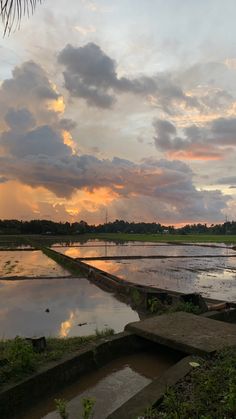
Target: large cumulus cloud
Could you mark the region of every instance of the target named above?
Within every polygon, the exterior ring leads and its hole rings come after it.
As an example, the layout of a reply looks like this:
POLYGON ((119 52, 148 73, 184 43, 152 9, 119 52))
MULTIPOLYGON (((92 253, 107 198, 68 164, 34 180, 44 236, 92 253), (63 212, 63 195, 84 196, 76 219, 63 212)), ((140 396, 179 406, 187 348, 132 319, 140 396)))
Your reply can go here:
POLYGON ((171 215, 171 219, 200 219, 205 220, 221 218, 221 211, 225 206, 228 197, 223 197, 219 191, 203 192, 196 189, 193 184, 193 175, 187 165, 164 160, 154 161, 145 161, 138 164, 123 159, 103 160, 87 155, 77 156, 73 155, 56 158, 48 155, 17 157, 14 153, 11 157, 0 158, 1 175, 11 180, 16 180, 34 187, 42 186, 59 196, 70 198, 77 190, 86 190, 93 191, 104 187, 109 188, 119 201, 126 202, 127 210, 133 202, 142 203, 140 210, 146 201, 153 204, 157 211, 156 216, 160 215, 160 208, 165 212, 171 215))
MULTIPOLYGON (((63 132, 68 132, 75 127, 74 121, 64 117, 62 110, 58 110, 58 100, 61 104, 62 98, 43 69, 35 63, 29 62, 14 70, 12 78, 4 82, 0 89, 0 103, 5 103, 0 113, 0 117, 3 128, 0 137, 0 182, 4 185, 8 180, 12 184, 16 182, 36 188, 40 187, 54 195, 68 201, 80 191, 92 193, 106 188, 114 198, 114 211, 123 215, 125 208, 133 214, 137 213, 135 206, 141 211, 145 209, 155 220, 166 214, 173 220, 221 220, 221 210, 225 207, 228 197, 224 196, 218 191, 210 191, 206 192, 197 190, 193 181, 194 174, 186 164, 179 161, 170 161, 163 159, 145 159, 138 163, 116 157, 112 159, 103 159, 90 155, 82 155, 75 151, 64 141, 63 132), (7 97, 7 88, 10 93, 7 97)), ((138 89, 128 79, 118 79, 114 69, 114 63, 105 58, 98 66, 101 70, 101 74, 97 76, 93 70, 87 74, 86 67, 77 67, 77 59, 71 68, 83 75, 83 80, 89 87, 94 86, 99 90, 102 85, 107 93, 111 87, 118 90, 127 89, 138 89), (108 68, 105 79, 103 77, 103 66, 108 68)), ((164 138, 167 143, 177 133, 171 124, 166 122, 160 125, 164 138)), ((223 132, 222 122, 217 128, 217 132, 223 132)), ((230 139, 232 129, 228 128, 230 139)))
POLYGON ((58 54, 58 62, 65 67, 64 75, 65 87, 72 96, 85 99, 88 105, 104 108, 110 108, 114 103, 116 99, 116 95, 122 93, 130 93, 140 95, 154 95, 157 99, 159 105, 169 112, 173 101, 181 102, 188 106, 197 106, 197 101, 193 98, 186 96, 181 87, 174 82, 170 75, 164 73, 150 77, 143 75, 137 78, 118 77, 116 61, 111 58, 96 44, 89 43, 81 47, 75 47, 69 44, 58 54))

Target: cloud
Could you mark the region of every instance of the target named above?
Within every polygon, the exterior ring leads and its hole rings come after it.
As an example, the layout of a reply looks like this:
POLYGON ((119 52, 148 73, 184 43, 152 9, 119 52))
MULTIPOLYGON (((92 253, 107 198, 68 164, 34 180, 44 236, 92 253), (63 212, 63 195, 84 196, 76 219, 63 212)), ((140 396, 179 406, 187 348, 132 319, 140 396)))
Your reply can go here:
POLYGON ((0 163, 2 175, 33 187, 43 187, 60 197, 70 198, 78 191, 87 191, 99 193, 100 188, 108 188, 114 196, 115 201, 125 201, 128 209, 132 201, 146 201, 156 203, 154 207, 158 207, 157 203, 176 219, 188 219, 195 216, 199 219, 209 219, 209 213, 211 217, 220 219, 222 210, 226 204, 228 197, 224 197, 219 191, 205 192, 197 190, 193 185, 192 174, 188 166, 180 162, 161 160, 144 161, 138 164, 130 161, 117 158, 110 160, 100 160, 93 156, 85 155, 80 156, 74 155, 56 159, 52 156, 32 156, 17 158, 13 156, 6 158, 0 158, 0 163))
POLYGON ((79 25, 76 25, 75 28, 75 30, 79 32, 81 35, 85 36, 92 33, 96 32, 96 28, 92 25, 87 26, 87 27, 79 25))
POLYGON ((0 180, 0 184, 6 183, 8 180, 6 177, 2 177, 1 175, 0 180))
POLYGON ((227 176, 229 177, 225 177, 219 178, 216 182, 217 184, 226 185, 233 185, 235 184, 236 186, 236 176, 227 176))
POLYGON ((16 105, 24 99, 25 105, 36 101, 40 102, 50 100, 55 100, 59 98, 59 94, 55 90, 50 82, 44 69, 38 64, 32 61, 28 61, 17 67, 13 71, 13 78, 4 80, 1 86, 1 97, 5 99, 7 103, 11 102, 12 105, 12 99, 14 99, 16 105), (21 97, 24 92, 24 98, 21 97))
POLYGON ((5 116, 5 120, 8 126, 14 131, 24 132, 25 131, 30 128, 32 128, 35 124, 35 120, 32 114, 26 109, 25 108, 17 110, 9 108, 5 116))
POLYGON ((156 148, 162 151, 172 158, 205 160, 218 160, 222 159, 229 153, 236 148, 236 118, 218 118, 203 126, 205 127, 199 127, 195 125, 191 125, 183 129, 181 135, 179 135, 176 126, 172 123, 166 120, 155 119, 153 122, 154 130, 155 130, 154 141, 156 148))
POLYGON ((125 93, 129 93, 137 95, 151 95, 155 96, 157 106, 161 107, 167 112, 171 112, 171 105, 173 101, 182 102, 187 106, 197 106, 197 102, 194 98, 186 96, 180 87, 172 80, 170 75, 166 74, 160 74, 149 77, 142 75, 137 78, 118 77, 116 61, 111 58, 95 43, 89 43, 81 47, 75 47, 69 44, 58 54, 58 62, 65 67, 64 76, 65 86, 72 96, 85 99, 89 106, 95 106, 103 108, 110 108, 115 103, 117 94, 125 93))
POLYGON ((4 133, 2 135, 0 138, 0 145, 6 154, 9 154, 17 158, 21 158, 29 156, 52 156, 56 158, 65 157, 71 154, 71 148, 64 144, 62 137, 49 126, 41 126, 31 130, 30 130, 22 134, 15 130, 11 130, 4 133))
MULTIPOLYGON (((14 70, 12 78, 3 83, 0 89, 0 102, 7 101, 0 113, 2 128, 0 136, 0 174, 5 193, 7 185, 18 184, 30 188, 29 197, 34 189, 36 194, 49 194, 51 202, 47 210, 55 217, 56 207, 51 203, 56 202, 59 214, 64 218, 68 214, 87 212, 91 214, 104 212, 104 204, 108 204, 118 216, 126 212, 136 217, 138 208, 143 217, 165 218, 167 213, 172 219, 181 220, 196 219, 200 220, 221 219, 221 211, 226 205, 228 198, 217 191, 206 192, 197 190, 193 182, 194 175, 189 167, 181 161, 157 160, 152 158, 144 159, 138 163, 116 157, 109 159, 98 158, 92 155, 80 154, 77 149, 73 149, 73 141, 69 132, 77 126, 72 119, 64 118, 62 105, 63 99, 49 79, 45 71, 34 62, 26 63, 14 70), (77 195, 81 195, 75 206, 71 206, 77 195), (9 88, 9 97, 6 93, 6 84, 9 88)), ((88 87, 99 91, 103 88, 109 93, 112 85, 115 91, 133 91, 137 92, 148 90, 149 82, 145 80, 132 82, 124 78, 119 79, 116 74, 115 63, 94 46, 79 52, 85 59, 78 63, 77 54, 74 61, 74 51, 69 50, 70 72, 74 71, 88 87), (90 68, 86 59, 90 52, 95 68, 90 68)), ((167 121, 159 121, 156 127, 162 138, 162 149, 168 143, 168 150, 177 148, 177 130, 174 125, 167 121)), ((193 128, 186 133, 187 138, 196 138, 193 128)), ((222 120, 217 132, 226 134, 222 120)), ((183 147, 184 140, 180 138, 178 147, 183 147)), ((37 203, 32 211, 41 211, 37 203)), ((20 196, 22 213, 24 209, 23 200, 20 196)), ((30 199, 26 208, 31 208, 30 199)), ((198 131, 199 138, 203 135, 198 131)))

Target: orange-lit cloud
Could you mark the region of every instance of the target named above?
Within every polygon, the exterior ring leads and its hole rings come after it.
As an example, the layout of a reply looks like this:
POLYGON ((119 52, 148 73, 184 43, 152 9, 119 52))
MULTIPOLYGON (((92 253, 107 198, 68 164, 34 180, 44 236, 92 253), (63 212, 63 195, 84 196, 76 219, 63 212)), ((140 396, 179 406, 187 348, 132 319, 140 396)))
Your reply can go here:
POLYGON ((73 154, 77 154, 75 153, 79 150, 77 150, 77 145, 73 139, 73 138, 70 132, 66 130, 62 130, 62 133, 64 144, 68 146, 72 149, 73 154))
POLYGON ((196 145, 198 146, 193 146, 191 150, 191 148, 184 150, 179 150, 171 151, 167 152, 167 156, 172 159, 189 160, 213 161, 222 160, 225 158, 225 154, 226 154, 225 150, 220 151, 215 149, 211 147, 204 146, 200 146, 196 145))

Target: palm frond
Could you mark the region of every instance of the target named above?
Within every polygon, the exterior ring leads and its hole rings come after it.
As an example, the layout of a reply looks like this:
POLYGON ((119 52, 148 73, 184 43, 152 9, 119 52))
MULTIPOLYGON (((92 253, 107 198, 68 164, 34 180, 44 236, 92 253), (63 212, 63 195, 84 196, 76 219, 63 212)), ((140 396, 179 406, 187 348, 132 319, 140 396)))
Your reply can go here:
POLYGON ((0 15, 2 19, 4 26, 4 36, 6 33, 10 33, 14 26, 19 27, 21 21, 22 15, 26 15, 30 16, 34 11, 37 4, 42 2, 42 0, 0 0, 0 15))

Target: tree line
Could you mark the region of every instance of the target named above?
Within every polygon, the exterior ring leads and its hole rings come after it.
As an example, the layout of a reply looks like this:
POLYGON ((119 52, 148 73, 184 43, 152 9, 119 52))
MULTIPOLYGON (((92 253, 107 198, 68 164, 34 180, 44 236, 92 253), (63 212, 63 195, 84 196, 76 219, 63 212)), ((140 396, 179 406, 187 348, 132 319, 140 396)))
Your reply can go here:
POLYGON ((146 234, 198 234, 218 234, 222 235, 231 234, 236 234, 236 221, 228 221, 222 224, 212 224, 209 226, 200 223, 196 224, 188 224, 179 228, 172 226, 167 226, 154 222, 150 223, 140 222, 130 222, 122 220, 116 220, 112 222, 96 225, 90 225, 86 222, 82 220, 78 222, 71 223, 67 222, 56 222, 48 220, 33 220, 29 221, 11 220, 0 220, 0 234, 33 234, 56 235, 69 235, 91 233, 123 233, 146 234))

